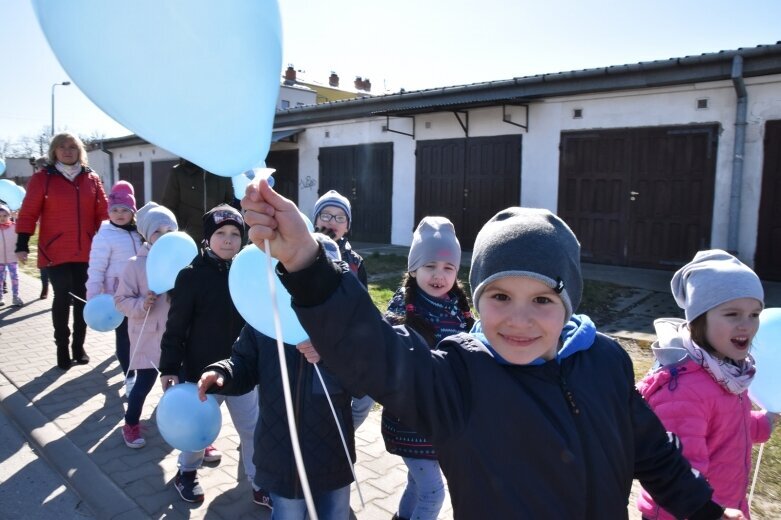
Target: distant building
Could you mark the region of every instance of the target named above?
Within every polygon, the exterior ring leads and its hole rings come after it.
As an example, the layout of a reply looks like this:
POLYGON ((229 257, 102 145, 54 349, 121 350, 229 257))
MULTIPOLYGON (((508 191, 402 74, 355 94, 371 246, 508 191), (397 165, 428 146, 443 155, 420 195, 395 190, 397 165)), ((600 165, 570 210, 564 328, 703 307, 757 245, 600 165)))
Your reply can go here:
MULTIPOLYGON (((277 169, 275 179, 280 190, 308 214, 320 194, 334 188, 351 199, 354 221, 350 236, 357 241, 410 245, 415 224, 425 215, 443 215, 453 221, 463 248, 469 249, 480 226, 498 210, 513 205, 546 208, 557 213, 571 226, 581 241, 583 261, 671 270, 689 260, 698 249, 720 248, 732 251, 765 279, 781 281, 781 210, 781 104, 781 43, 677 58, 387 94, 334 100, 278 110, 267 164, 277 169)), ((131 142, 106 142, 120 169, 124 160, 139 163, 148 184, 162 151, 137 138, 131 142)), ((291 74, 291 86, 303 83, 291 74)), ((318 98, 329 93, 317 90, 318 98)))
MULTIPOLYGON (((371 97, 371 81, 367 78, 356 77, 353 83, 353 88, 346 88, 340 85, 340 77, 334 72, 331 73, 326 83, 311 78, 299 77, 299 72, 290 64, 284 72, 283 79, 282 88, 289 87, 305 87, 313 90, 316 94, 316 98, 315 103, 309 104, 318 104, 342 100, 371 97)), ((293 108, 293 104, 289 106, 279 108, 293 108)))

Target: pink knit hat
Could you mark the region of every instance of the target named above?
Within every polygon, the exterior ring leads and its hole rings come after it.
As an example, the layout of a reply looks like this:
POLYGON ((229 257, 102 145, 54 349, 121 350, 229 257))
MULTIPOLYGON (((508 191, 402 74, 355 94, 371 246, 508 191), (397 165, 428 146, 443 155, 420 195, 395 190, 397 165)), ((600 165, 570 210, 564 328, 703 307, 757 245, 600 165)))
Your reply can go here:
POLYGON ((136 206, 136 202, 134 196, 134 188, 128 181, 118 181, 113 187, 108 197, 109 210, 115 206, 119 206, 124 207, 130 210, 134 213, 137 211, 136 206))

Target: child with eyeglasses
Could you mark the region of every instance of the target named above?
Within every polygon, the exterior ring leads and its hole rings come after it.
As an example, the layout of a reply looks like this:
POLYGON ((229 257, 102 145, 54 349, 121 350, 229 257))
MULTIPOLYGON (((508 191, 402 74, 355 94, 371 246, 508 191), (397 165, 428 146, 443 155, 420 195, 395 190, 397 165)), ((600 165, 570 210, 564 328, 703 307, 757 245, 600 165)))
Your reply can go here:
MULTIPOLYGON (((364 287, 368 289, 368 280, 362 257, 353 250, 346 237, 352 222, 351 205, 349 200, 335 190, 329 190, 316 201, 314 208, 315 231, 323 234, 333 239, 338 245, 342 260, 347 263, 351 271, 358 279, 364 287)), ((373 399, 367 395, 359 398, 354 396, 352 404, 353 425, 356 430, 366 419, 374 403, 373 399)))

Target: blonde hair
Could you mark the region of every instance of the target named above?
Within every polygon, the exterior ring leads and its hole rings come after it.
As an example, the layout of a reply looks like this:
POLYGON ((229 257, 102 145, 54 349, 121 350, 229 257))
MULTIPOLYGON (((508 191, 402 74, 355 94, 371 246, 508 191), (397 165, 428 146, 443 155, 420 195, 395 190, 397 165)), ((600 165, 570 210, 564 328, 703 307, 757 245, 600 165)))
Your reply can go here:
POLYGON ((48 151, 47 156, 49 164, 53 165, 57 162, 56 153, 56 149, 67 140, 73 140, 79 149, 79 157, 78 162, 83 166, 88 166, 88 156, 84 144, 78 136, 66 132, 55 135, 51 140, 48 151))

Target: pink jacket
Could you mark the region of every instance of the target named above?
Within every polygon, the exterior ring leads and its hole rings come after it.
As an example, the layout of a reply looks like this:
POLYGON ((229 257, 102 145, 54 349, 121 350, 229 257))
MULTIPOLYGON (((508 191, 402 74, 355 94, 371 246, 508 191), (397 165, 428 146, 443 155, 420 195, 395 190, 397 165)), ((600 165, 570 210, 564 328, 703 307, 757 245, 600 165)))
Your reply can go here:
MULTIPOLYGON (((676 434, 682 443, 683 453, 690 463, 706 477, 714 491, 712 500, 724 507, 740 509, 748 519, 749 515, 746 495, 751 467, 752 443, 766 442, 771 433, 770 423, 764 412, 752 411, 752 405, 746 391, 738 395, 733 394, 717 383, 708 371, 690 358, 680 364, 658 370, 646 376, 636 387, 662 421, 667 430, 676 434)), ((644 517, 652 519, 673 519, 674 517, 655 504, 644 489, 638 499, 638 507, 644 517)))
POLYGON ((128 231, 113 225, 108 221, 104 221, 93 239, 89 257, 88 278, 86 285, 86 295, 88 300, 95 296, 103 293, 114 294, 118 286, 119 278, 122 274, 131 257, 136 256, 141 248, 141 239, 138 231, 128 231))
POLYGON ((14 223, 9 221, 7 226, 0 226, 0 264, 4 264, 17 263, 17 257, 15 253, 15 248, 17 237, 14 223))
POLYGON ((161 351, 161 340, 165 329, 170 303, 169 295, 165 293, 159 296, 151 309, 144 325, 146 313, 142 306, 148 290, 146 270, 146 261, 149 250, 149 246, 145 245, 139 249, 138 255, 130 260, 119 279, 119 283, 114 296, 115 307, 128 318, 128 330, 130 341, 130 369, 151 369, 159 367, 161 351))

